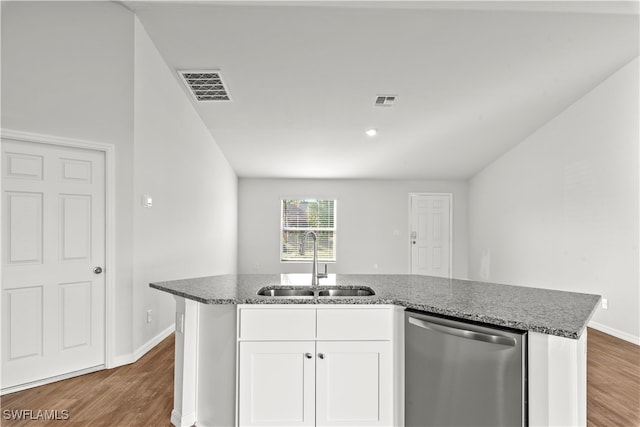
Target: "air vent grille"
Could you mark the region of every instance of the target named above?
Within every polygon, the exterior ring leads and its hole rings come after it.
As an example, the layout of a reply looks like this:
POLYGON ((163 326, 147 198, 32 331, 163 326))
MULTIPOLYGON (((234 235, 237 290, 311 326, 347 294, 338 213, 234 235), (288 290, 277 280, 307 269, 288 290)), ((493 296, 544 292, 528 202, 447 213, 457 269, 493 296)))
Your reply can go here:
POLYGON ((200 102, 205 101, 230 101, 230 97, 222 79, 222 77, 219 71, 181 71, 179 72, 187 86, 191 91, 196 100, 200 102))
POLYGON ((374 105, 374 106, 383 107, 391 107, 395 103, 397 96, 395 95, 377 95, 374 105))

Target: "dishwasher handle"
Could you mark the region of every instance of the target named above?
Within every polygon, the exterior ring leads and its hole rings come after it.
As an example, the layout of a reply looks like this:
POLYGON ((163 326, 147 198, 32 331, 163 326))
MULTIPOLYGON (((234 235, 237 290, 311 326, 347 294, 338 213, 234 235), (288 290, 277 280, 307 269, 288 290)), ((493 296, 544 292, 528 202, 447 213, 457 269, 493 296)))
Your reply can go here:
POLYGON ((416 318, 412 317, 408 317, 408 322, 413 325, 417 326, 421 328, 462 338, 467 339, 508 346, 515 347, 517 342, 515 338, 511 337, 490 334, 447 326, 440 325, 416 318))

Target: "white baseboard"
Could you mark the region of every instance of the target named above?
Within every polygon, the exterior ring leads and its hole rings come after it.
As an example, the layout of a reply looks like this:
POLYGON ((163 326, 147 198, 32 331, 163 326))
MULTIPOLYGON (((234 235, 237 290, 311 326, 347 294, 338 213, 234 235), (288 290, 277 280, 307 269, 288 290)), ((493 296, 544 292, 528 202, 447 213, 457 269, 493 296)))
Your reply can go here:
POLYGON ((588 323, 588 327, 592 328, 605 333, 637 345, 640 345, 640 337, 632 335, 604 325, 597 322, 592 321, 588 323))
POLYGON ((195 414, 190 414, 184 417, 173 408, 171 415, 171 422, 174 426, 179 427, 183 427, 192 426, 196 423, 196 419, 195 414))
POLYGON ((141 346, 134 352, 134 361, 138 360, 153 348, 166 338, 172 334, 175 330, 175 324, 171 324, 171 325, 141 346))
POLYGON ((28 389, 48 384, 55 382, 64 380, 86 374, 91 373, 105 369, 105 365, 97 365, 99 366, 92 367, 85 369, 68 373, 31 382, 11 387, 4 388, 0 391, 0 395, 4 395, 28 389))
POLYGON ((135 361, 133 353, 130 353, 126 354, 113 357, 113 365, 108 367, 110 369, 129 364, 134 363, 135 361))
POLYGON ((171 324, 171 325, 152 338, 137 349, 132 353, 121 355, 114 357, 113 361, 114 363, 113 368, 129 364, 134 363, 175 331, 175 324, 171 324))

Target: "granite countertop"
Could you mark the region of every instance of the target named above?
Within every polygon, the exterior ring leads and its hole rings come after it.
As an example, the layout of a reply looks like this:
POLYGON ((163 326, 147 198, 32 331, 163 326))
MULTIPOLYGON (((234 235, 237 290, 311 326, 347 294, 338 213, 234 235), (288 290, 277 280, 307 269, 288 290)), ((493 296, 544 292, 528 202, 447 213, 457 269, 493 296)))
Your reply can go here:
POLYGON ((312 288, 310 274, 269 275, 265 274, 249 275, 224 275, 151 283, 150 287, 205 304, 393 304, 416 310, 494 325, 576 339, 580 337, 600 300, 600 295, 587 294, 518 286, 416 275, 375 275, 337 274, 320 280, 320 287, 335 286, 347 288, 368 287, 375 291, 375 296, 363 297, 271 297, 256 295, 262 287, 279 288, 312 288))

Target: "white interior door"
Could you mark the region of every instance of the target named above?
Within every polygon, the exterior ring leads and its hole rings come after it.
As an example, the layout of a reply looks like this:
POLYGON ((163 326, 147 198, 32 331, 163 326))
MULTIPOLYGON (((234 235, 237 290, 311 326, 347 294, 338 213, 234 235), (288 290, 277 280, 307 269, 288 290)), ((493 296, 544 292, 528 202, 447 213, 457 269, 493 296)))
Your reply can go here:
POLYGON ((104 268, 105 252, 105 163, 104 152, 4 139, 2 143, 2 346, 2 389, 105 365, 105 273, 94 268, 104 268))
POLYGON ((411 273, 415 274, 446 277, 451 277, 451 194, 416 194, 410 196, 411 216, 411 273))

